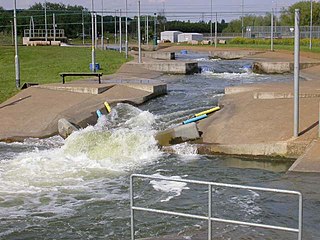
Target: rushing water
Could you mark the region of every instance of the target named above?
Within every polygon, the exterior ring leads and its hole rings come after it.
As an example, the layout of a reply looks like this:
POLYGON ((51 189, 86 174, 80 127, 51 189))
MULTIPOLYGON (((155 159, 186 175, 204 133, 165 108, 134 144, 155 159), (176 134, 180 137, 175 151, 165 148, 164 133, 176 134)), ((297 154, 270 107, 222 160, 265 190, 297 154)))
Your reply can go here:
MULTIPOLYGON (((167 76, 161 79, 168 82, 168 95, 148 102, 139 109, 127 104, 116 104, 110 115, 102 117, 95 126, 91 126, 74 133, 66 140, 56 137, 41 140, 37 139, 28 139, 22 143, 0 143, 0 239, 130 239, 129 178, 130 174, 137 173, 238 184, 296 190, 302 191, 304 195, 304 239, 320 239, 318 229, 320 218, 318 211, 320 204, 320 192, 317 183, 320 179, 317 175, 303 174, 288 175, 284 174, 292 162, 285 161, 257 160, 225 156, 203 156, 197 155, 194 148, 188 144, 175 145, 176 154, 163 153, 159 148, 153 136, 157 130, 173 126, 200 110, 216 105, 223 92, 224 87, 254 82, 290 81, 290 75, 275 76, 257 75, 242 67, 251 62, 208 60, 204 54, 179 55, 180 59, 196 58, 203 69, 203 73, 190 76, 167 76)), ((297 199, 292 197, 270 194, 254 191, 233 190, 222 188, 213 188, 213 216, 297 228, 297 199)), ((207 210, 207 189, 201 186, 153 180, 154 181, 136 181, 135 186, 136 205, 205 215, 207 210)), ((160 215, 136 213, 138 237, 173 234, 181 231, 190 236, 193 232, 206 233, 206 223, 202 221, 168 217, 160 215)), ((213 227, 214 236, 218 239, 295 239, 295 234, 215 223, 213 227)))

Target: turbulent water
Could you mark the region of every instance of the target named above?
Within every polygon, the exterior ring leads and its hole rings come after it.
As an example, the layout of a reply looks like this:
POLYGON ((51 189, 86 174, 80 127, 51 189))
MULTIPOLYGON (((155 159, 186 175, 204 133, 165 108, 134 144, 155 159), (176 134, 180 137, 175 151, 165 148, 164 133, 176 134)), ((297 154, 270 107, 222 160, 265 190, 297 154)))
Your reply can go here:
MULTIPOLYGON (((132 173, 143 173, 158 176, 166 176, 177 179, 183 178, 296 190, 302 191, 304 195, 304 239, 319 239, 320 235, 317 228, 320 220, 318 209, 320 205, 320 192, 316 183, 320 180, 317 175, 290 175, 284 174, 292 162, 245 159, 223 156, 198 156, 195 148, 187 143, 174 146, 175 154, 164 153, 158 147, 154 137, 155 131, 179 124, 194 113, 216 105, 223 92, 224 87, 254 82, 290 81, 290 75, 272 76, 252 74, 246 66, 251 62, 210 60, 203 54, 178 55, 178 59, 196 59, 202 67, 202 73, 190 76, 167 76, 159 79, 168 82, 168 95, 148 102, 139 108, 126 104, 116 104, 109 115, 101 117, 95 126, 91 126, 74 133, 66 140, 56 137, 41 140, 37 139, 28 139, 22 143, 0 144, 0 239, 130 239, 130 215, 129 178, 132 173)), ((213 215, 217 217, 297 228, 297 198, 263 193, 255 191, 233 190, 222 188, 213 188, 213 215)), ((141 181, 137 180, 135 184, 135 201, 137 205, 201 215, 206 215, 208 207, 207 200, 207 188, 197 185, 156 180, 141 181)), ((194 233, 206 234, 206 221, 168 217, 161 215, 136 213, 136 237, 145 237, 183 232, 189 237, 194 233)), ((218 239, 295 239, 295 234, 230 225, 213 223, 213 234, 218 239)))

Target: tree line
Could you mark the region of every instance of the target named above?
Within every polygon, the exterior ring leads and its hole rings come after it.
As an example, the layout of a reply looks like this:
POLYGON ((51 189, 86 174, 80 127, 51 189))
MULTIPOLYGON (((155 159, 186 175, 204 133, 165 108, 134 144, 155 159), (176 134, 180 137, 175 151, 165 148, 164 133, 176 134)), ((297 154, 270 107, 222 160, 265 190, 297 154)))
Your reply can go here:
MULTIPOLYGON (((53 21, 52 17, 55 13, 57 27, 65 30, 66 36, 73 38, 82 35, 82 23, 84 23, 85 34, 90 36, 91 30, 91 15, 89 10, 79 5, 67 5, 60 3, 53 3, 47 2, 47 19, 48 29, 52 28, 53 21)), ((202 21, 196 22, 175 20, 169 22, 164 15, 158 14, 156 18, 157 32, 168 30, 175 30, 185 32, 210 33, 211 27, 211 22, 206 22, 202 21)), ((27 9, 17 9, 18 29, 19 34, 22 34, 24 29, 29 29, 30 19, 32 15, 37 29, 44 29, 45 20, 44 17, 44 5, 40 3, 36 3, 27 9)), ((301 9, 301 16, 300 18, 302 26, 308 26, 310 22, 310 1, 301 1, 292 5, 286 9, 282 9, 279 17, 275 19, 277 26, 294 26, 294 13, 295 9, 301 9)), ((271 13, 267 12, 264 16, 258 15, 247 15, 243 17, 243 26, 271 26, 271 13)), ((218 33, 223 32, 238 33, 242 31, 242 19, 240 17, 227 23, 223 18, 218 24, 218 33)), ((12 30, 13 14, 12 10, 9 11, 0 6, 0 32, 5 32, 10 33, 12 30)), ((119 17, 111 16, 112 15, 103 17, 105 31, 111 34, 115 32, 115 27, 119 30, 119 25, 115 26, 115 21, 119 24, 119 17)), ((320 2, 313 2, 313 21, 314 25, 320 25, 320 2)), ((137 16, 128 19, 128 32, 134 35, 137 31, 137 16)), ((154 15, 148 16, 149 22, 149 36, 153 36, 154 15)), ((141 16, 141 28, 144 35, 145 33, 145 22, 146 16, 141 16)), ((98 14, 97 21, 101 23, 101 15, 98 14)), ((99 23, 97 32, 101 32, 99 23)), ((124 28, 124 16, 122 19, 124 28)))

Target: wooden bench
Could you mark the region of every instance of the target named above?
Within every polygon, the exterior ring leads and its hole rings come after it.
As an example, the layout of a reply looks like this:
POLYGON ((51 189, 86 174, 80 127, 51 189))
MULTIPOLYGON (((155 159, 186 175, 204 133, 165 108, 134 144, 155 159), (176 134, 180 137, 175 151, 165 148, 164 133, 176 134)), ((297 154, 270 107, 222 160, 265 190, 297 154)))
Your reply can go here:
POLYGON ((65 77, 68 76, 95 76, 99 78, 99 85, 101 82, 101 77, 103 74, 104 73, 90 72, 63 72, 65 73, 60 73, 60 75, 62 78, 62 83, 65 84, 65 77))

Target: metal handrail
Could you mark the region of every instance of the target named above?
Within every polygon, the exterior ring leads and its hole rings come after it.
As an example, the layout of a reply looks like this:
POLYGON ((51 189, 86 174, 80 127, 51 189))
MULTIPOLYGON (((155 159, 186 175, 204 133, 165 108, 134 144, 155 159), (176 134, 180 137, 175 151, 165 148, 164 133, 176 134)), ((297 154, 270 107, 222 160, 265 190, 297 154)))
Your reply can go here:
POLYGON ((184 217, 203 220, 208 220, 208 240, 211 240, 212 226, 211 222, 218 222, 234 224, 248 226, 264 228, 269 229, 279 230, 298 233, 298 240, 302 240, 302 195, 300 192, 296 191, 285 190, 269 188, 255 187, 240 185, 230 184, 211 182, 192 180, 182 179, 173 179, 168 177, 158 176, 145 175, 141 174, 132 174, 130 178, 130 200, 131 222, 131 239, 135 240, 134 217, 134 211, 144 211, 164 214, 184 217), (298 228, 291 228, 279 226, 262 224, 241 221, 229 220, 231 219, 214 218, 211 216, 212 212, 211 205, 212 207, 212 187, 214 186, 242 189, 259 191, 279 193, 286 194, 294 195, 298 195, 299 199, 299 213, 298 228), (208 185, 208 216, 195 215, 176 212, 171 211, 167 211, 149 208, 138 207, 134 206, 134 193, 133 184, 134 178, 143 178, 163 180, 170 181, 188 183, 202 185, 208 185))

